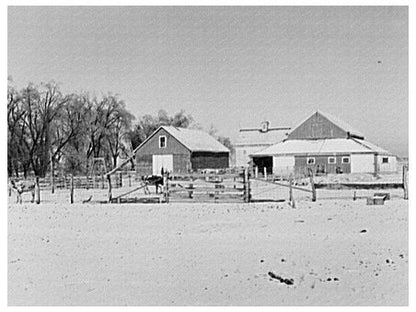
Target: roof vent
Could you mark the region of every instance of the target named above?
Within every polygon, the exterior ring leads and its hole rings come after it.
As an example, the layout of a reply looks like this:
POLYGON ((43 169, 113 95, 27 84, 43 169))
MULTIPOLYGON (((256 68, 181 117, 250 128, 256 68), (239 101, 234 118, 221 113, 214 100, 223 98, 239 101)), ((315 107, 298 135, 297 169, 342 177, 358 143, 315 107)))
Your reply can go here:
POLYGON ((269 121, 265 121, 261 123, 261 130, 259 131, 263 132, 267 132, 269 130, 269 126, 270 122, 269 121))

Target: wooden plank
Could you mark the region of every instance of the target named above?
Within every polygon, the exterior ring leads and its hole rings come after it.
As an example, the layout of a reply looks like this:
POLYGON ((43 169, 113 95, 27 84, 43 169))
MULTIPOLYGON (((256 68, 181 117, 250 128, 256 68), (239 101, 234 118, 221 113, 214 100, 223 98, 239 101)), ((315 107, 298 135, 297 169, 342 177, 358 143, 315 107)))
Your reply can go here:
POLYGON ((134 192, 147 186, 146 184, 142 184, 144 185, 140 185, 139 187, 134 188, 134 189, 129 191, 117 196, 118 197, 114 197, 114 199, 118 199, 122 197, 124 197, 134 192))
POLYGON ((384 182, 386 183, 380 182, 381 183, 375 182, 343 182, 339 183, 315 183, 314 185, 316 189, 323 189, 321 188, 330 189, 375 189, 373 190, 380 189, 393 189, 402 188, 404 187, 403 183, 389 182, 384 182))
POLYGON ((195 191, 199 191, 210 192, 208 191, 217 192, 222 192, 239 193, 243 193, 244 189, 240 188, 218 188, 218 189, 210 187, 205 187, 201 186, 201 187, 188 188, 184 188, 172 187, 169 188, 170 192, 180 192, 195 191))
MULTIPOLYGON (((286 187, 289 187, 289 185, 273 181, 268 181, 260 179, 256 179, 254 180, 258 181, 271 184, 274 185, 286 187)), ((300 187, 294 186, 292 186, 293 189, 302 191, 312 193, 312 190, 310 189, 305 189, 300 187)))
POLYGON ((183 195, 184 196, 189 196, 190 192, 193 196, 198 195, 202 195, 215 194, 221 196, 239 196, 243 197, 244 195, 244 193, 238 192, 222 192, 216 191, 212 190, 214 191, 184 191, 174 192, 170 191, 169 194, 169 196, 179 196, 183 195))

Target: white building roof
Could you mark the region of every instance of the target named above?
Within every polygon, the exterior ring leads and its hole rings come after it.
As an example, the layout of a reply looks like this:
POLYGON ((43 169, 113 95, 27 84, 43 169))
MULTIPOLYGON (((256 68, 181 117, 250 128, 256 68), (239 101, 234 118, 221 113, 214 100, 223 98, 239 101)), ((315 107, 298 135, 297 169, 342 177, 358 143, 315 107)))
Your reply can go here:
POLYGON ((240 129, 238 137, 236 141, 235 146, 243 146, 266 145, 270 145, 278 143, 285 139, 287 134, 288 130, 270 130, 266 132, 263 132, 255 130, 248 130, 250 131, 245 130, 241 131, 240 129))
POLYGON ((262 156, 285 155, 323 154, 358 153, 372 153, 376 152, 380 154, 392 154, 387 151, 367 141, 356 139, 348 139, 330 139, 308 140, 288 140, 271 146, 265 149, 255 153, 251 156, 262 156))
POLYGON ((182 128, 170 126, 161 126, 156 132, 161 128, 162 128, 169 133, 192 152, 196 151, 217 152, 229 152, 229 149, 219 142, 213 137, 204 131, 193 129, 182 128))

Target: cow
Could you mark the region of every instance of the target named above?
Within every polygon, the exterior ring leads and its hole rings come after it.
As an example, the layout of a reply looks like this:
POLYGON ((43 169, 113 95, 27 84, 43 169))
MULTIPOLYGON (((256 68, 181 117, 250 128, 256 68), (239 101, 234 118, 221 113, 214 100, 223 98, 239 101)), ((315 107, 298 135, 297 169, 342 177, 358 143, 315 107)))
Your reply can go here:
POLYGON ((161 193, 163 190, 163 178, 162 176, 154 175, 150 175, 143 178, 143 179, 146 184, 146 187, 144 188, 145 194, 150 194, 150 192, 148 188, 147 189, 147 185, 155 185, 156 193, 157 195, 160 187, 161 193))
POLYGON ((30 192, 32 196, 31 204, 32 202, 33 204, 35 197, 35 182, 29 181, 20 181, 16 182, 12 180, 11 181, 11 185, 12 189, 16 192, 17 197, 16 199, 16 203, 18 203, 22 204, 22 194, 25 192, 30 192))

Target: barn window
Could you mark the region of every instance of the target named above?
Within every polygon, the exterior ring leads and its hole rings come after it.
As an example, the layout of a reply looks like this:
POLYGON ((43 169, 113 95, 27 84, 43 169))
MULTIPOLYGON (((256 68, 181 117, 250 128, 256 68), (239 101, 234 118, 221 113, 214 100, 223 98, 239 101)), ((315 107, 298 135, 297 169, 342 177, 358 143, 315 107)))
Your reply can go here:
POLYGON ((328 163, 331 164, 335 164, 336 162, 336 157, 328 157, 328 163))
POLYGON ((349 164, 350 162, 350 158, 348 157, 343 157, 342 159, 342 163, 345 164, 349 164))
POLYGON ((166 136, 159 136, 159 148, 166 148, 166 136))
POLYGON ((307 160, 307 164, 311 165, 315 164, 315 158, 313 157, 308 157, 307 160))
POLYGON ((388 157, 383 157, 382 159, 382 163, 388 163, 389 161, 388 157))

